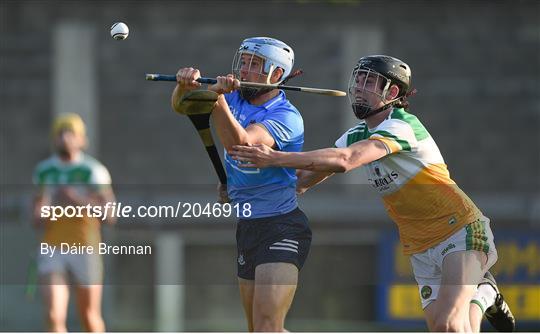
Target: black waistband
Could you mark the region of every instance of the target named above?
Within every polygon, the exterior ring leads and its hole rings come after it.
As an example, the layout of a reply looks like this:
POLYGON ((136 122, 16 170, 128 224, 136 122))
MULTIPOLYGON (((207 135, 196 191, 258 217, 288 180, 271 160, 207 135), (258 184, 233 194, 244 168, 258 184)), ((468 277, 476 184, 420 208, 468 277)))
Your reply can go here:
POLYGON ((258 218, 246 219, 239 219, 238 222, 240 224, 263 223, 272 222, 276 220, 281 220, 288 217, 299 213, 302 212, 298 206, 292 210, 286 213, 274 216, 262 217, 258 218))

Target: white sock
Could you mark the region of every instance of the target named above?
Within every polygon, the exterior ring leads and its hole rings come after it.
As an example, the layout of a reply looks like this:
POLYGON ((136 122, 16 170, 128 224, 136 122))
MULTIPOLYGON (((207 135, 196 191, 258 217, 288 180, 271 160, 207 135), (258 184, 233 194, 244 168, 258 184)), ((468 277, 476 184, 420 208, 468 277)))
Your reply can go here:
POLYGON ((477 304, 482 310, 484 312, 495 303, 495 301, 497 294, 496 290, 489 284, 481 284, 478 288, 475 294, 472 299, 471 303, 477 304))

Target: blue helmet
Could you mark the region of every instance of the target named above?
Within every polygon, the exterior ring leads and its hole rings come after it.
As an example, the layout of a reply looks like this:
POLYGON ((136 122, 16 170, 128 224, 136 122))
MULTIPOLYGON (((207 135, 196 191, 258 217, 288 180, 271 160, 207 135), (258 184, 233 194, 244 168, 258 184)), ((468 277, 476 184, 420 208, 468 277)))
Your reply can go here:
MULTIPOLYGON (((259 57, 264 61, 263 73, 258 73, 267 76, 268 81, 271 75, 279 66, 284 72, 278 83, 282 82, 286 78, 290 75, 294 64, 294 53, 291 47, 283 42, 273 38, 265 37, 254 37, 245 39, 241 44, 233 59, 232 68, 232 73, 240 80, 240 72, 242 65, 242 55, 246 54, 259 57)), ((240 92, 245 99, 251 99, 268 91, 268 89, 242 88, 240 92)))

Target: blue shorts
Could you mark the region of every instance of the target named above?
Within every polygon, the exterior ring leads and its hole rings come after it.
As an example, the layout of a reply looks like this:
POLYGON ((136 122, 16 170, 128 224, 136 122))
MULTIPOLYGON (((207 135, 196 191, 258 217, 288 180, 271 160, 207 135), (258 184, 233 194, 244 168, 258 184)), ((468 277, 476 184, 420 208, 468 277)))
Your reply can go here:
POLYGON ((306 216, 298 207, 290 212, 285 214, 271 217, 252 219, 242 219, 238 222, 236 234, 238 254, 237 261, 238 277, 249 280, 254 280, 255 276, 255 269, 258 265, 266 263, 292 263, 300 270, 304 263, 309 252, 312 237, 312 233, 306 216))

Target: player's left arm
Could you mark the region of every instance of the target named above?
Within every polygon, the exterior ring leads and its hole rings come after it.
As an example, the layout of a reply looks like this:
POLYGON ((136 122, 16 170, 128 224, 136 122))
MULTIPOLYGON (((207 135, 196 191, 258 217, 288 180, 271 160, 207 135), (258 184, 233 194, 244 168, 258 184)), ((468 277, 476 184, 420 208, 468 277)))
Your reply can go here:
POLYGON ((318 172, 340 173, 344 173, 381 158, 388 154, 387 146, 383 142, 376 140, 363 140, 344 148, 328 148, 305 152, 286 152, 276 151, 265 145, 242 146, 236 145, 230 153, 232 158, 243 162, 242 167, 256 167, 261 168, 275 166, 301 169, 318 172))
POLYGON ((214 108, 212 114, 212 120, 217 133, 225 149, 230 150, 233 145, 240 145, 263 144, 271 147, 275 147, 275 141, 268 131, 262 127, 254 124, 250 125, 246 128, 243 128, 239 122, 234 117, 225 99, 224 95, 219 95, 216 106, 214 108))
MULTIPOLYGON (((116 199, 111 183, 111 177, 107 169, 102 165, 98 165, 94 170, 92 176, 92 190, 89 195, 89 200, 95 204, 93 205, 105 206, 109 202, 114 203, 116 199)), ((107 216, 104 223, 111 224, 116 223, 116 217, 107 216)))
POLYGON ((273 137, 263 127, 252 124, 245 128, 235 119, 230 109, 224 94, 229 93, 240 88, 240 83, 231 73, 230 75, 217 77, 217 83, 208 87, 208 89, 219 94, 218 98, 211 115, 213 123, 219 138, 226 150, 230 150, 233 145, 240 145, 263 144, 271 147, 275 147, 275 142, 273 137))

